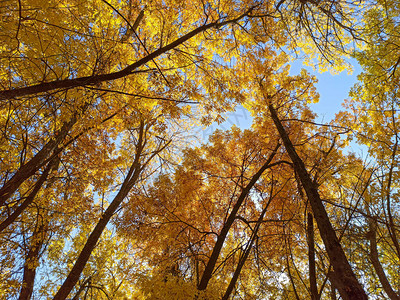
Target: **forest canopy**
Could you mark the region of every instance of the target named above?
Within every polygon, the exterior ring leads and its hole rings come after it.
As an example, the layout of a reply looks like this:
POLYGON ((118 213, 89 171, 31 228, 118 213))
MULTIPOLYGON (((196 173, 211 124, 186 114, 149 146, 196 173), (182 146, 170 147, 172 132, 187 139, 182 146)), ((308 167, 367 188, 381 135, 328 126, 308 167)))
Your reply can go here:
POLYGON ((3 0, 0 7, 0 299, 224 299, 345 299, 400 299, 400 211, 399 126, 400 3, 395 0, 281 0, 277 1, 257 0, 182 1, 168 0, 3 0), (318 78, 303 69, 297 74, 290 72, 291 64, 299 60, 320 72, 338 73, 352 69, 351 61, 357 61, 362 71, 344 102, 344 108, 330 122, 320 123, 309 105, 320 101, 316 85, 318 78), (228 130, 215 130, 207 141, 198 136, 199 129, 221 122, 238 106, 245 108, 252 117, 251 129, 234 126, 228 130), (348 150, 350 142, 366 148, 368 160, 348 150))

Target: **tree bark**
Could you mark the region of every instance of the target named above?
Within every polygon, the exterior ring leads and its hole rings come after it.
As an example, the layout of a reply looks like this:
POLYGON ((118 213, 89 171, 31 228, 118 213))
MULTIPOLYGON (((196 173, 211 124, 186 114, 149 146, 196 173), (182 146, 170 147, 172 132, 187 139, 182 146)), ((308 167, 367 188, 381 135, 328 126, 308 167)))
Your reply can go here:
POLYGON ((103 214, 88 238, 73 267, 62 285, 54 297, 53 300, 65 300, 78 281, 80 276, 90 257, 103 231, 113 215, 131 189, 137 181, 143 168, 140 161, 144 145, 144 125, 141 121, 138 143, 135 158, 125 179, 118 193, 109 206, 103 214))
MULTIPOLYGON (((72 128, 77 121, 78 116, 78 112, 73 115, 70 121, 64 123, 60 130, 57 133, 56 137, 51 139, 43 146, 41 150, 34 155, 29 161, 20 167, 12 177, 11 179, 6 182, 0 190, 0 207, 4 205, 9 198, 13 195, 23 182, 35 174, 46 162, 52 154, 55 149, 60 145, 72 128)), ((81 111, 85 111, 89 104, 86 104, 81 111)))
POLYGON ((243 255, 240 256, 238 264, 236 268, 233 276, 223 297, 222 296, 222 300, 228 300, 228 299, 234 288, 239 277, 241 271, 249 255, 252 248, 254 242, 257 237, 257 234, 263 220, 266 212, 271 202, 273 197, 272 192, 271 192, 269 201, 268 202, 258 218, 256 225, 248 242, 244 251, 243 255))
POLYGON ((307 238, 308 248, 309 270, 309 275, 310 287, 311 299, 314 300, 318 300, 319 298, 318 290, 317 285, 316 274, 315 255, 314 236, 314 232, 313 217, 311 213, 307 213, 307 238))
POLYGON ((322 239, 330 261, 334 270, 331 277, 334 281, 335 286, 344 300, 364 300, 368 298, 363 288, 357 279, 347 259, 333 228, 316 187, 306 169, 304 163, 298 155, 272 104, 268 103, 268 107, 272 118, 286 149, 293 163, 294 170, 298 175, 308 198, 322 239))
POLYGON ((38 265, 39 254, 44 242, 47 224, 47 220, 42 220, 40 225, 37 230, 35 230, 31 237, 30 244, 27 256, 25 260, 24 268, 22 285, 20 293, 19 300, 27 300, 31 299, 33 291, 36 274, 36 270, 38 265))
POLYGON ((393 290, 391 285, 389 281, 379 260, 377 247, 376 232, 376 226, 377 228, 376 220, 371 220, 369 226, 370 229, 368 234, 370 242, 370 252, 369 254, 371 262, 381 283, 384 290, 391 300, 400 300, 400 296, 393 290))
POLYGON ((260 177, 265 170, 270 167, 270 164, 272 160, 280 146, 279 143, 271 154, 266 162, 252 178, 245 188, 243 189, 236 202, 225 224, 224 224, 218 237, 209 260, 203 273, 202 277, 198 286, 198 290, 206 290, 208 283, 212 276, 213 271, 227 235, 232 225, 236 218, 237 213, 243 202, 247 196, 251 189, 260 177))
POLYGON ((0 223, 0 232, 1 232, 5 229, 17 219, 28 206, 32 203, 36 196, 39 191, 47 179, 49 173, 52 168, 56 165, 57 159, 58 158, 53 158, 48 164, 42 174, 39 178, 30 194, 29 194, 23 202, 23 203, 18 206, 11 215, 8 216, 4 221, 0 223))
POLYGON ((386 206, 388 218, 388 221, 387 226, 389 234, 397 253, 398 258, 400 258, 400 244, 399 244, 396 232, 396 227, 394 223, 393 216, 391 210, 391 186, 393 178, 393 171, 395 166, 395 162, 397 151, 398 146, 397 135, 396 136, 396 142, 395 142, 391 157, 391 163, 388 176, 388 180, 386 192, 386 206))

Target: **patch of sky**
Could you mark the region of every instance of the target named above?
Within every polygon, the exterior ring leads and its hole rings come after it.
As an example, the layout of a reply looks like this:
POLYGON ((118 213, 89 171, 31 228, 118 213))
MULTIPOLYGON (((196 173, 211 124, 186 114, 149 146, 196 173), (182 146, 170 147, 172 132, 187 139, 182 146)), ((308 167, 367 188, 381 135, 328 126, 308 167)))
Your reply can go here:
POLYGON ((349 61, 353 67, 353 70, 349 70, 349 72, 342 72, 334 75, 328 72, 319 73, 312 68, 304 65, 302 60, 296 60, 291 63, 290 75, 295 75, 299 74, 301 69, 306 69, 311 74, 316 76, 318 80, 316 87, 317 91, 320 95, 320 101, 315 104, 311 104, 311 109, 318 114, 317 122, 318 121, 322 123, 328 122, 334 119, 336 113, 343 109, 342 105, 344 100, 348 98, 351 87, 357 82, 357 75, 361 73, 361 68, 355 59, 350 59, 349 61))
POLYGON ((202 131, 202 136, 203 140, 207 140, 210 135, 217 129, 222 130, 229 130, 233 125, 242 129, 242 130, 250 128, 252 123, 252 118, 248 110, 239 104, 234 111, 227 113, 225 117, 225 121, 219 124, 216 121, 202 131))
MULTIPOLYGON (((352 65, 353 69, 352 70, 344 71, 338 74, 333 74, 329 72, 319 73, 311 67, 303 65, 303 60, 299 59, 291 63, 290 75, 294 75, 299 74, 300 70, 304 69, 316 77, 319 81, 315 84, 316 89, 320 96, 319 103, 309 105, 313 112, 317 113, 316 123, 326 124, 335 119, 335 115, 341 111, 346 110, 343 106, 344 101, 349 98, 349 93, 351 89, 357 82, 357 77, 362 71, 362 69, 355 59, 349 59, 348 62, 352 65)), ((366 146, 358 144, 353 140, 347 148, 347 152, 351 152, 367 161, 370 161, 368 150, 366 146)))
MULTIPOLYGON (((319 73, 311 67, 303 65, 303 60, 298 59, 291 63, 290 75, 294 75, 299 74, 302 68, 306 69, 310 73, 314 75, 318 78, 318 82, 316 85, 317 90, 320 95, 320 101, 315 104, 311 104, 311 109, 318 114, 317 122, 323 123, 327 123, 334 119, 336 113, 343 109, 342 104, 348 97, 350 89, 357 82, 357 75, 361 72, 361 68, 353 58, 350 62, 353 66, 353 72, 343 72, 334 75, 328 72, 323 73, 319 73)), ((225 122, 219 124, 217 123, 213 123, 203 131, 203 139, 207 139, 209 135, 217 129, 226 130, 230 128, 234 125, 243 129, 251 128, 252 118, 249 112, 242 106, 237 106, 235 111, 228 113, 225 117, 225 122)))

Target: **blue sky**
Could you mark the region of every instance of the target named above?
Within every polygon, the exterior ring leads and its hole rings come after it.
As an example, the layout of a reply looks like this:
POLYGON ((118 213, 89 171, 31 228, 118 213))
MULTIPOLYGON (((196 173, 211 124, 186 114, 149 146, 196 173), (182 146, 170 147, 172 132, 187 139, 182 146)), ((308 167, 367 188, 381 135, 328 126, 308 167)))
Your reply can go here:
POLYGON ((318 78, 318 82, 316 85, 317 90, 320 95, 320 102, 311 105, 312 110, 318 114, 318 121, 324 122, 328 122, 334 118, 336 113, 343 109, 342 104, 344 100, 348 98, 348 94, 351 88, 357 82, 357 75, 361 72, 361 68, 354 59, 351 62, 354 68, 351 74, 345 71, 340 73, 341 74, 333 75, 329 72, 319 73, 313 70, 309 67, 302 66, 300 61, 295 62, 292 66, 291 71, 292 74, 297 74, 301 68, 305 68, 309 72, 318 78))
MULTIPOLYGON (((303 65, 301 60, 297 60, 292 63, 290 73, 292 75, 298 74, 303 67, 305 69, 310 73, 314 75, 318 78, 318 82, 316 85, 317 90, 320 95, 320 102, 311 105, 312 110, 318 114, 317 121, 323 123, 328 122, 334 118, 336 113, 343 109, 342 104, 344 100, 348 98, 348 94, 351 88, 357 82, 357 76, 361 71, 361 67, 357 64, 355 60, 351 60, 354 69, 351 74, 345 71, 335 76, 328 72, 323 73, 319 73, 311 68, 303 65)), ((227 130, 233 125, 235 125, 243 129, 250 128, 252 119, 249 113, 242 107, 237 107, 236 111, 227 114, 226 121, 219 125, 214 123, 203 131, 203 139, 207 139, 210 134, 216 129, 227 130)))

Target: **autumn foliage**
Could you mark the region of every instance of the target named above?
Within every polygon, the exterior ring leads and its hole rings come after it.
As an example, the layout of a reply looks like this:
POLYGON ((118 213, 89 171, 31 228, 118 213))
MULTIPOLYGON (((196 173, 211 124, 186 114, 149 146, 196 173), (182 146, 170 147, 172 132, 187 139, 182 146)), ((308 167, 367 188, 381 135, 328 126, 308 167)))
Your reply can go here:
POLYGON ((399 30, 400 4, 396 1, 279 0, 164 1, 108 0, 5 0, 0 8, 0 299, 307 299, 399 299, 400 269, 399 158, 399 30), (363 70, 336 118, 328 123, 319 124, 309 104, 318 102, 317 78, 304 69, 293 75, 289 68, 298 57, 316 71, 336 73, 349 69, 356 60, 363 70), (245 108, 252 121, 250 129, 216 130, 205 140, 201 133, 208 125, 221 123, 238 106, 245 108), (368 155, 361 156, 349 151, 349 143, 360 146, 368 155))

